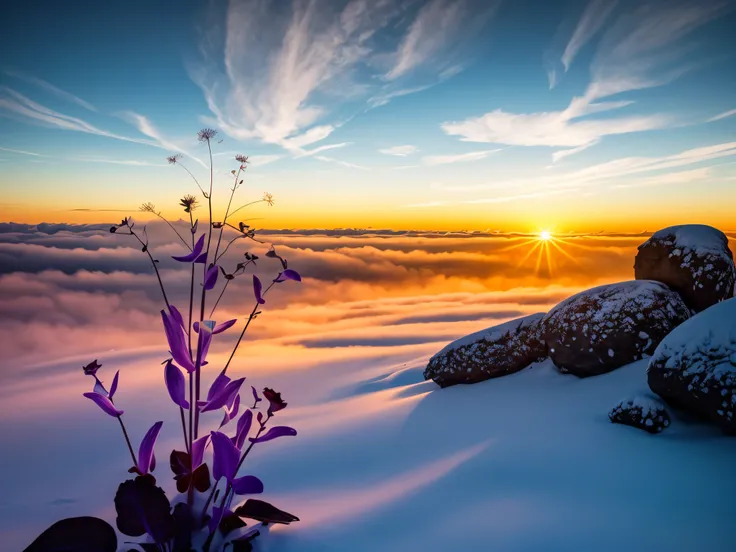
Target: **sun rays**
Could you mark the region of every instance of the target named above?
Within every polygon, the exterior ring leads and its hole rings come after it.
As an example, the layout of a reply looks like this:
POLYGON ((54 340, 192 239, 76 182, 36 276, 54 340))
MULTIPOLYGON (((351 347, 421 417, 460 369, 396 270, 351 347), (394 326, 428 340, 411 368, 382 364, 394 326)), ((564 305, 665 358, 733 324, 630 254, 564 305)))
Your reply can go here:
POLYGON ((554 236, 552 232, 547 230, 543 230, 536 234, 523 238, 520 242, 504 249, 504 251, 508 251, 519 248, 529 247, 529 249, 517 264, 517 268, 529 263, 534 263, 534 270, 536 275, 552 275, 555 267, 554 257, 558 254, 563 256, 578 265, 577 260, 562 247, 568 245, 574 245, 564 239, 554 236))

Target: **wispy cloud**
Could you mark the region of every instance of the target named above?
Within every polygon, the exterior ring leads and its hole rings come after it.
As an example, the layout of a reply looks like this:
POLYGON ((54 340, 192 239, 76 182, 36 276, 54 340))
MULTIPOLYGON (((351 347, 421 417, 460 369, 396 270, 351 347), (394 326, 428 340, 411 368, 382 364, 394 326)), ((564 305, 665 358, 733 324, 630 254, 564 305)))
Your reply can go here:
POLYGON ((321 156, 317 155, 315 159, 326 162, 337 164, 344 167, 349 168, 364 170, 368 170, 368 167, 363 166, 340 160, 325 156, 321 156))
POLYGON ((299 158, 304 157, 313 156, 324 151, 341 148, 353 144, 349 142, 342 142, 344 143, 339 143, 320 146, 309 150, 303 150, 295 155, 294 154, 294 158, 299 158))
POLYGON ((39 78, 20 72, 12 70, 3 71, 8 75, 15 78, 35 85, 61 98, 78 105, 90 111, 97 112, 97 108, 88 102, 39 78))
POLYGON ((284 155, 273 154, 275 155, 253 155, 248 157, 249 161, 249 165, 255 167, 261 167, 284 158, 284 155))
POLYGON ((683 184, 702 181, 712 178, 712 169, 708 167, 704 167, 687 171, 675 172, 663 175, 649 177, 636 180, 623 184, 619 184, 611 187, 619 189, 683 184))
POLYGON ((707 120, 707 122, 712 122, 724 119, 736 115, 736 109, 733 109, 719 114, 707 120))
POLYGON ((21 150, 12 149, 8 148, 0 147, 0 151, 4 151, 8 152, 15 153, 32 156, 37 156, 42 157, 43 155, 39 153, 32 152, 21 150))
POLYGON ((493 149, 491 150, 486 150, 455 155, 433 156, 426 156, 422 158, 422 162, 426 165, 431 166, 446 164, 475 161, 485 159, 488 155, 502 150, 498 149, 493 149))
MULTIPOLYGON (((447 134, 457 136, 464 141, 530 146, 543 146, 572 148, 555 154, 555 160, 577 153, 599 142, 606 136, 660 129, 670 126, 676 121, 675 117, 660 114, 626 115, 602 119, 590 118, 594 114, 621 110, 634 102, 628 101, 599 101, 613 95, 667 84, 687 71, 688 65, 674 66, 675 62, 680 61, 682 52, 675 43, 699 27, 726 12, 728 6, 724 3, 694 3, 674 2, 654 5, 647 4, 620 16, 602 37, 591 67, 592 78, 583 96, 573 98, 566 109, 552 112, 510 113, 499 108, 481 116, 443 124, 442 128, 447 134)), ((566 50, 563 65, 567 68, 581 48, 601 27, 608 18, 611 9, 594 0, 587 8, 566 50)))
POLYGON ((383 154, 402 157, 406 157, 419 151, 418 147, 411 145, 401 145, 387 148, 379 149, 378 151, 383 154))
POLYGON ((154 163, 146 161, 132 160, 121 160, 102 158, 74 157, 67 160, 73 161, 97 163, 113 164, 118 165, 140 166, 145 167, 164 167, 168 165, 161 163, 154 163))
POLYGON ((593 38, 600 30, 617 5, 617 0, 591 0, 586 7, 561 57, 561 62, 565 71, 568 71, 574 59, 585 44, 593 38))

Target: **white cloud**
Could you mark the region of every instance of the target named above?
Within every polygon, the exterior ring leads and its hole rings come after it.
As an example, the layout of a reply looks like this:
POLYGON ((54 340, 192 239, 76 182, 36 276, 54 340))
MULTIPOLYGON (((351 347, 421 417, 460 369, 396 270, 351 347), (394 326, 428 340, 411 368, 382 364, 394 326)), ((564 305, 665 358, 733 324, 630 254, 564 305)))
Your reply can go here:
POLYGON ((462 154, 441 156, 426 156, 422 158, 422 161, 425 165, 432 166, 462 162, 467 162, 479 160, 486 158, 490 154, 500 151, 500 149, 494 149, 490 150, 486 150, 462 154))
POLYGON ((561 62, 566 73, 568 71, 574 59, 585 44, 596 35, 608 18, 618 3, 614 0, 591 0, 586 7, 576 28, 561 57, 561 62))
POLYGON ((663 175, 653 176, 636 180, 623 184, 612 186, 614 188, 632 188, 656 186, 684 184, 706 180, 712 177, 712 169, 707 167, 687 171, 675 172, 663 175))
POLYGON ((0 151, 4 151, 8 152, 15 153, 32 156, 42 156, 44 155, 38 153, 21 150, 12 149, 8 148, 0 147, 0 151))
POLYGON ((342 148, 348 146, 352 144, 351 142, 342 142, 344 143, 339 143, 320 146, 310 150, 302 150, 301 152, 294 156, 295 159, 303 157, 312 156, 322 152, 334 149, 342 148))
POLYGON ((76 104, 90 111, 97 112, 96 107, 84 100, 47 82, 39 78, 16 71, 6 70, 4 73, 10 76, 38 86, 66 100, 76 104))
POLYGON ((317 155, 314 158, 321 161, 326 162, 337 164, 345 167, 363 170, 368 170, 367 167, 347 162, 335 159, 330 157, 317 155))
POLYGON ((153 163, 145 161, 131 160, 119 160, 103 158, 94 158, 79 157, 75 158, 69 158, 68 161, 74 161, 98 163, 102 163, 120 165, 155 167, 164 167, 168 165, 159 163, 153 163))
POLYGON ((719 114, 707 120, 707 122, 712 122, 724 119, 736 115, 736 109, 733 109, 719 114))
POLYGON ((413 154, 419 151, 418 147, 411 145, 402 145, 377 150, 381 153, 388 155, 403 157, 413 154))

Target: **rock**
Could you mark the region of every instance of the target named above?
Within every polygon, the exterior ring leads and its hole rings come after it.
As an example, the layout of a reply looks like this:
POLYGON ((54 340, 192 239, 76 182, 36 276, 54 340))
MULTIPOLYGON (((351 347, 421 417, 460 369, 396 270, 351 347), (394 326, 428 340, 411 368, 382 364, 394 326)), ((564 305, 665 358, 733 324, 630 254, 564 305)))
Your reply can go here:
POLYGON ((736 273, 732 253, 728 245, 728 238, 717 229, 704 225, 685 225, 666 228, 655 233, 645 242, 639 246, 634 266, 636 279, 655 280, 666 284, 679 293, 687 305, 695 312, 699 312, 717 303, 733 296, 736 273))
POLYGON ((647 376, 650 389, 672 406, 686 410, 695 415, 709 420, 719 426, 726 433, 736 436, 736 299, 730 299, 711 307, 693 317, 677 328, 660 343, 649 362, 647 376))
POLYGON ((475 383, 517 372, 534 362, 547 356, 546 347, 540 336, 540 323, 545 313, 538 313, 510 321, 469 335, 449 344, 431 358, 424 372, 424 379, 432 379, 442 387, 463 383, 475 383))
POLYGON ((618 403, 609 413, 609 418, 611 422, 631 426, 652 433, 658 433, 662 431, 670 425, 670 417, 664 406, 660 402, 647 397, 638 396, 633 398, 624 400, 618 403))
POLYGON ((601 286, 582 292, 563 301, 550 311, 542 321, 543 337, 548 347, 550 358, 561 371, 584 377, 602 374, 651 355, 661 340, 673 329, 689 317, 689 311, 680 296, 659 282, 639 280, 601 286))

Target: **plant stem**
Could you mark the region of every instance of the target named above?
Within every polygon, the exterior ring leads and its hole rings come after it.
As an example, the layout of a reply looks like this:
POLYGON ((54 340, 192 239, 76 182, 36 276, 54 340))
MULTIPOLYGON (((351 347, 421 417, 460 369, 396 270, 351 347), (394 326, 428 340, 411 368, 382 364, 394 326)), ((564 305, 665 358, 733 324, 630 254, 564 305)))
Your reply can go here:
POLYGON ((238 186, 238 180, 241 174, 242 168, 239 169, 235 177, 234 185, 232 189, 230 198, 226 209, 225 216, 223 220, 223 225, 220 229, 220 231, 214 255, 215 263, 217 262, 219 249, 222 237, 224 230, 224 226, 227 221, 234 194, 238 186))
POLYGON ((225 286, 223 288, 217 300, 210 313, 209 317, 212 318, 213 315, 221 299, 225 292, 230 281, 231 280, 226 280, 225 286))
MULTIPOLYGON (((187 432, 185 420, 184 409, 180 406, 180 411, 182 427, 185 444, 186 450, 188 454, 191 454, 189 445, 187 432)), ((190 408, 191 410, 191 406, 190 404, 190 408)))
POLYGON ((119 422, 123 432, 131 457, 133 461, 134 466, 137 466, 138 462, 137 461, 126 429, 124 424, 122 420, 122 416, 116 416, 119 422))
POLYGON ((130 234, 134 236, 139 242, 144 249, 150 260, 156 274, 163 297, 168 309, 170 309, 170 304, 167 297, 164 287, 157 265, 150 252, 147 244, 143 242, 130 226, 128 226, 130 234))
POLYGON ((181 235, 171 223, 164 217, 159 213, 154 213, 155 217, 156 216, 165 222, 176 234, 185 246, 191 251, 192 247, 187 244, 183 237, 181 235))

